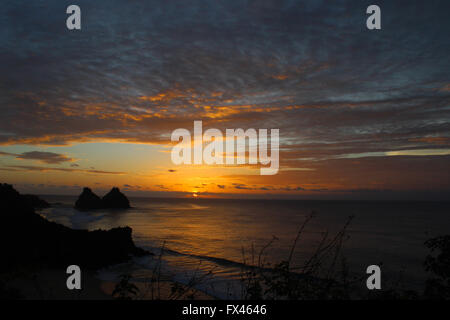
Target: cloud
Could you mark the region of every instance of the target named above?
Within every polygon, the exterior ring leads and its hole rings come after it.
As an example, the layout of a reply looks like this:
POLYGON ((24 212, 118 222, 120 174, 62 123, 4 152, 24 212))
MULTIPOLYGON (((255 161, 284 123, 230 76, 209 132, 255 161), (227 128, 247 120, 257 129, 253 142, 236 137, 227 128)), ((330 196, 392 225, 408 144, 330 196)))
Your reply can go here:
MULTIPOLYGON (((262 3, 213 2, 193 1, 179 7, 163 2, 135 2, 126 5, 114 0, 107 10, 83 0, 80 5, 97 19, 85 21, 89 26, 76 41, 60 29, 60 5, 54 2, 45 7, 20 1, 5 4, 6 14, 1 26, 2 68, 0 81, 9 85, 1 99, 0 144, 38 144, 59 145, 96 140, 153 143, 166 143, 172 129, 191 126, 194 119, 204 119, 209 126, 279 127, 283 137, 308 142, 336 143, 342 141, 369 146, 381 144, 380 135, 388 137, 392 148, 413 144, 412 139, 436 133, 448 133, 449 104, 447 53, 443 44, 447 41, 446 28, 428 21, 441 21, 446 24, 445 8, 440 9, 414 0, 405 11, 401 4, 381 2, 385 11, 395 13, 384 18, 384 25, 395 24, 397 33, 367 33, 361 21, 361 12, 365 12, 363 5, 354 5, 350 2, 317 5, 315 1, 266 1, 262 3), (48 22, 38 26, 33 22, 36 15, 49 16, 48 22), (12 47, 15 30, 25 30, 12 47), (417 22, 411 27, 409 16, 416 16, 417 22)), ((329 152, 337 151, 330 145, 329 152)))
POLYGON ((252 188, 251 188, 245 184, 239 183, 234 183, 231 185, 233 185, 235 189, 246 190, 252 190, 252 188))
POLYGON ((341 159, 354 159, 372 157, 381 157, 404 156, 411 156, 415 157, 420 156, 443 156, 450 155, 450 149, 434 149, 431 148, 427 149, 417 149, 407 150, 385 151, 357 153, 342 154, 334 156, 312 159, 314 160, 318 160, 341 159))
POLYGON ((130 189, 128 190, 133 189, 131 190, 141 189, 141 186, 139 185, 135 185, 123 184, 123 187, 126 189, 130 189))
POLYGON ((17 156, 17 154, 16 154, 5 152, 0 151, 0 155, 5 156, 17 156))
POLYGON ((60 163, 73 161, 75 160, 63 154, 61 154, 50 152, 34 151, 26 152, 19 154, 9 153, 0 151, 0 155, 9 156, 13 156, 17 158, 17 159, 26 160, 36 160, 44 163, 51 164, 60 164, 60 163))
POLYGON ((3 166, 2 170, 12 169, 16 171, 37 171, 44 172, 49 171, 72 172, 77 172, 93 174, 98 174, 123 175, 127 172, 105 171, 100 170, 84 169, 65 168, 53 167, 30 166, 13 165, 3 166))
POLYGON ((287 191, 305 191, 305 189, 301 187, 292 187, 288 186, 286 187, 280 188, 280 190, 287 191))
POLYGON ((178 171, 174 169, 170 169, 167 171, 172 173, 178 171))
POLYGON ((225 189, 226 186, 224 185, 217 185, 217 187, 221 189, 225 189))
POLYGON ((54 152, 48 152, 32 151, 30 152, 26 152, 21 154, 17 156, 18 159, 29 160, 37 160, 44 163, 51 164, 60 164, 60 163, 73 161, 73 159, 62 154, 52 153, 54 152))
MULTIPOLYGON (((417 155, 419 151, 398 153, 404 150, 426 150, 434 143, 448 148, 450 136, 450 100, 447 45, 450 21, 447 17, 449 2, 430 4, 420 1, 410 1, 407 6, 393 1, 382 1, 378 4, 390 15, 384 16, 383 25, 396 32, 368 32, 364 26, 365 4, 346 1, 327 3, 315 1, 207 1, 195 0, 174 5, 169 1, 134 1, 130 3, 112 0, 105 6, 82 0, 79 5, 89 13, 83 22, 88 26, 76 37, 68 36, 61 24, 60 14, 64 8, 55 0, 43 6, 36 2, 17 0, 3 4, 4 17, 0 20, 0 45, 1 49, 0 83, 7 84, 0 89, 0 145, 63 145, 93 141, 167 144, 172 131, 177 128, 192 128, 193 120, 204 120, 204 128, 280 128, 280 166, 292 176, 285 179, 316 178, 321 174, 342 182, 341 172, 352 160, 366 161, 367 170, 378 157, 377 165, 391 164, 392 155, 417 155), (341 155, 376 155, 380 156, 337 159, 341 155), (36 15, 49 17, 44 23, 35 24, 36 15)), ((32 154, 0 154, 51 164, 65 163, 74 160, 64 155, 37 154, 35 150, 32 154)), ((422 162, 421 166, 433 167, 447 152, 421 153, 433 162, 422 162)), ((392 183, 405 175, 409 162, 391 171, 392 183)), ((238 189, 254 188, 245 184, 232 186, 238 189)), ((446 175, 432 185, 440 186, 446 175)), ((418 157, 407 157, 414 165, 418 157)))
POLYGON ((266 186, 268 185, 258 187, 255 185, 250 186, 246 184, 238 183, 232 183, 235 189, 246 190, 250 190, 271 191, 289 191, 287 192, 296 191, 305 191, 309 190, 299 186, 283 186, 279 187, 273 186, 266 186))

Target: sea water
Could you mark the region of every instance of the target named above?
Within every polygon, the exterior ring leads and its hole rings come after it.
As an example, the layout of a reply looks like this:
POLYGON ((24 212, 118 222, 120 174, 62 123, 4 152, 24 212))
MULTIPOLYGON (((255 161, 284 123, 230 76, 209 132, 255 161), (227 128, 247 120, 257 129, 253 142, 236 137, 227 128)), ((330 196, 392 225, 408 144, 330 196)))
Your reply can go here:
POLYGON ((381 266, 383 281, 400 281, 407 287, 415 289, 421 288, 428 275, 422 266, 428 251, 423 242, 432 237, 450 233, 450 202, 389 202, 265 200, 142 198, 131 198, 132 210, 97 210, 82 212, 72 208, 76 197, 60 196, 42 196, 54 205, 40 213, 48 219, 76 229, 108 229, 120 226, 130 226, 133 230, 133 238, 137 246, 153 252, 155 256, 136 259, 129 263, 103 270, 101 277, 112 280, 122 273, 131 272, 136 279, 145 280, 157 263, 176 280, 185 283, 194 277, 199 278, 198 288, 218 297, 239 298, 241 278, 244 264, 263 264, 268 267, 288 258, 298 231, 314 210, 315 214, 305 227, 299 238, 292 256, 291 267, 300 267, 315 251, 326 233, 331 240, 344 227, 350 216, 354 216, 346 231, 346 239, 343 244, 342 252, 349 270, 355 277, 364 276, 367 266, 375 264, 381 266), (271 241, 270 245, 259 258, 259 252, 271 241))

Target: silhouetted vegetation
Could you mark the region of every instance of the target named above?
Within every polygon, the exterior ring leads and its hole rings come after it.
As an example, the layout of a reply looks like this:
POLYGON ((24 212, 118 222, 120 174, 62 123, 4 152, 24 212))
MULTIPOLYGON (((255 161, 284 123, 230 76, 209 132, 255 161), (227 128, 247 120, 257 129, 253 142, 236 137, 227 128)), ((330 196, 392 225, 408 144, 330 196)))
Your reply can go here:
POLYGON ((194 288, 204 282, 207 278, 213 274, 213 270, 205 274, 201 275, 197 275, 198 268, 186 284, 182 284, 178 282, 172 281, 163 274, 162 267, 162 258, 164 254, 165 243, 162 244, 159 255, 155 257, 156 261, 151 273, 151 276, 140 282, 141 286, 140 287, 136 286, 137 282, 133 282, 133 277, 129 274, 122 275, 119 282, 115 286, 113 293, 114 298, 122 300, 159 300, 163 299, 168 300, 183 300, 181 299, 194 300, 198 295, 199 291, 194 288), (162 286, 165 284, 170 286, 168 292, 163 292, 162 286))
MULTIPOLYGON (((352 219, 351 216, 340 232, 332 237, 325 233, 314 253, 300 266, 292 266, 292 259, 302 234, 310 220, 315 216, 313 212, 301 226, 293 243, 287 259, 273 265, 264 262, 263 255, 265 250, 272 245, 276 238, 272 239, 267 245, 262 248, 256 262, 253 248, 250 268, 243 269, 241 281, 243 285, 242 290, 242 299, 251 300, 269 299, 273 300, 282 299, 293 300, 304 299, 308 300, 317 299, 348 299, 350 295, 347 266, 341 251, 343 244, 347 237, 346 230, 352 219)), ((244 254, 244 265, 248 264, 244 254)))
POLYGON ((127 274, 123 274, 125 275, 121 275, 120 280, 115 287, 112 296, 117 299, 122 300, 130 300, 134 299, 138 295, 139 291, 138 287, 131 282, 131 275, 127 274))
POLYGON ((430 239, 425 242, 425 244, 432 252, 425 258, 425 270, 431 272, 433 276, 426 281, 424 294, 425 298, 434 299, 450 299, 450 235, 446 235, 430 239))
MULTIPOLYGON (((342 252, 343 244, 347 238, 346 231, 352 219, 351 216, 341 230, 332 238, 326 233, 313 254, 302 266, 292 267, 292 259, 295 249, 308 222, 313 218, 314 214, 310 214, 301 227, 294 241, 287 259, 276 264, 264 263, 262 257, 265 250, 272 245, 276 238, 272 239, 267 245, 262 248, 255 263, 254 251, 252 248, 252 258, 249 269, 243 267, 242 276, 242 299, 251 300, 269 299, 308 300, 329 300, 354 299, 399 300, 438 299, 450 299, 450 235, 430 239, 425 242, 425 246, 429 248, 431 252, 426 258, 424 263, 425 271, 430 272, 431 276, 426 282, 423 292, 408 289, 401 280, 387 285, 381 290, 368 290, 363 288, 366 278, 365 276, 350 279, 348 266, 342 252)), ((248 264, 244 255, 244 265, 248 264)))

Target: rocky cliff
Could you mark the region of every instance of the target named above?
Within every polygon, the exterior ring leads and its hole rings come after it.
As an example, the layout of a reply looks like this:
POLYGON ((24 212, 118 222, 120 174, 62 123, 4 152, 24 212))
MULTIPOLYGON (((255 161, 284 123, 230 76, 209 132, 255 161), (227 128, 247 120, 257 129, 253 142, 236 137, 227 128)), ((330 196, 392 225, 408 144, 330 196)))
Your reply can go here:
POLYGON ((111 229, 107 231, 103 230, 90 231, 84 230, 74 230, 59 224, 49 221, 34 212, 34 208, 9 184, 0 184, 0 215, 2 222, 0 236, 0 251, 2 255, 2 262, 0 266, 0 270, 10 271, 18 267, 24 267, 32 265, 41 265, 51 267, 66 267, 71 264, 77 264, 83 269, 96 269, 129 260, 132 255, 139 256, 147 254, 145 250, 136 247, 132 239, 132 230, 128 227, 111 229))

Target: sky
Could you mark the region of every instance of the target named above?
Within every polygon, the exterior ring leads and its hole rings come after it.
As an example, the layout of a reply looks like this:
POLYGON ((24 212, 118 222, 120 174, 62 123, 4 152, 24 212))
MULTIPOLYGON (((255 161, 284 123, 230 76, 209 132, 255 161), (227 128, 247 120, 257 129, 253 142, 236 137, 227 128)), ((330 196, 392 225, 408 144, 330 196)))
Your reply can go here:
POLYGON ((256 0, 162 1, 122 0, 94 1, 19 0, 3 2, 0 10, 0 182, 12 183, 19 191, 42 194, 78 194, 85 185, 101 193, 116 185, 130 195, 150 196, 330 199, 450 199, 450 26, 448 1, 376 1, 381 9, 381 30, 368 30, 366 9, 373 1, 288 1, 256 0), (280 132, 280 170, 276 175, 261 176, 259 165, 174 165, 171 160, 171 133, 179 127, 192 131, 194 120, 202 120, 204 129, 249 128, 278 128, 280 132), (66 27, 66 7, 76 3, 81 9, 81 30, 69 31, 66 27))

